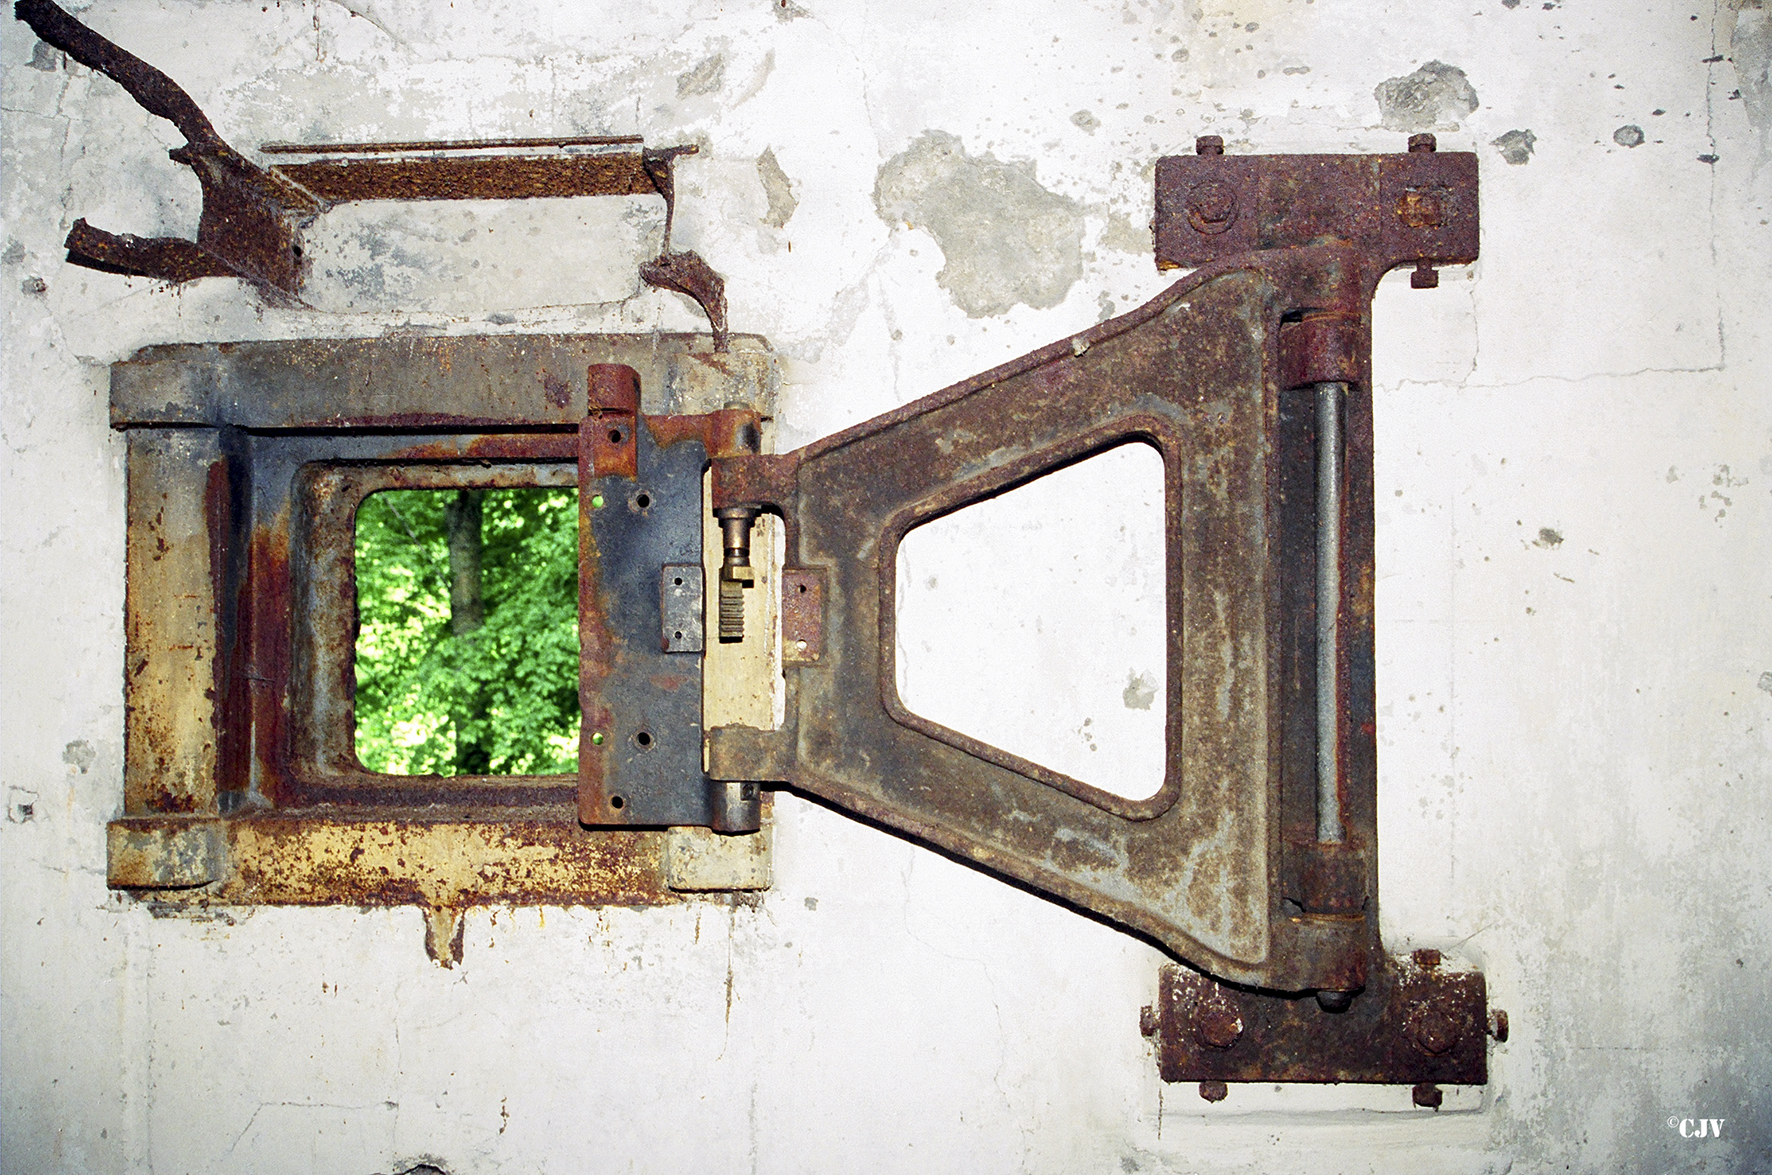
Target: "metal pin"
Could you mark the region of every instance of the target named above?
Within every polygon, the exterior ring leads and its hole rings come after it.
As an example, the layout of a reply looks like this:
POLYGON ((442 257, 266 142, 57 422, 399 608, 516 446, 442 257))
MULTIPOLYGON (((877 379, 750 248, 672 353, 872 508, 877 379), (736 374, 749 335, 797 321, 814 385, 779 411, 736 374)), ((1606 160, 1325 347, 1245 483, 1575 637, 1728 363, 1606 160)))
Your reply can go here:
POLYGON ((1345 839, 1339 800, 1339 617, 1341 597, 1340 556, 1342 457, 1341 410, 1348 386, 1345 382, 1322 382, 1314 385, 1317 431, 1317 567, 1316 586, 1317 616, 1317 839, 1324 843, 1340 843, 1345 839))
POLYGON ((714 513, 721 525, 723 540, 723 559, 718 590, 719 640, 728 643, 742 641, 744 636, 744 609, 743 588, 755 581, 750 564, 751 526, 760 511, 751 505, 718 508, 714 513))

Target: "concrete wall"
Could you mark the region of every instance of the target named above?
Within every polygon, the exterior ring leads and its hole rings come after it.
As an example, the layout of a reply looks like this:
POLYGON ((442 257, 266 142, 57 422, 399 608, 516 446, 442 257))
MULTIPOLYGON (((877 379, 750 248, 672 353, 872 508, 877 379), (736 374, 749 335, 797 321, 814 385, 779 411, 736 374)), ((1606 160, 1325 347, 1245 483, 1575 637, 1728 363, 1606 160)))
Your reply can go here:
MULTIPOLYGON (((106 426, 107 365, 146 343, 318 335, 694 327, 692 307, 631 279, 659 232, 656 201, 577 201, 557 208, 343 209, 325 227, 312 310, 271 309, 230 279, 175 288, 67 267, 59 245, 73 219, 143 235, 193 232, 196 182, 164 157, 176 134, 12 21, 2 24, 4 393, 0 886, 0 1164, 21 1172, 396 1172, 426 1159, 449 1171, 1772 1171, 1772 891, 1765 863, 1772 818, 1772 17, 1759 1, 1231 0, 955 4, 769 0, 690 4, 99 1, 83 17, 180 80, 233 143, 626 132, 703 147, 681 170, 680 238, 726 274, 735 328, 767 335, 784 358, 784 446, 817 438, 1137 304, 1165 285, 1150 262, 1151 163, 1215 132, 1235 151, 1397 150, 1416 128, 1482 157, 1483 259, 1422 293, 1394 274, 1377 298, 1379 637, 1383 930, 1392 949, 1431 945, 1483 970, 1514 1027, 1483 1090, 1452 1090, 1441 1113, 1411 1109, 1407 1090, 1240 1088, 1218 1106, 1160 1082, 1136 1024, 1161 959, 1144 944, 805 801, 779 801, 775 888, 755 904, 713 899, 671 910, 506 909, 468 914, 465 963, 447 972, 425 959, 416 910, 255 910, 209 921, 161 919, 104 888, 103 827, 120 802, 124 445, 106 426), (1682 1138, 1683 1118, 1723 1118, 1722 1138, 1682 1138)), ((1038 624, 1004 626, 1002 657, 1035 676, 1033 728, 1135 769, 1148 747, 1137 704, 1155 686, 1128 640, 1151 570, 1112 527, 1057 522, 966 537, 972 564, 1021 567, 1043 545, 1105 577, 1098 658, 1042 659, 1038 624)), ((940 688, 988 669, 931 653, 918 670, 950 714, 987 718, 996 689, 940 688)), ((1093 518, 1140 511, 1135 468, 1096 481, 1093 518)), ((957 606, 950 594, 924 608, 934 634, 957 606)))

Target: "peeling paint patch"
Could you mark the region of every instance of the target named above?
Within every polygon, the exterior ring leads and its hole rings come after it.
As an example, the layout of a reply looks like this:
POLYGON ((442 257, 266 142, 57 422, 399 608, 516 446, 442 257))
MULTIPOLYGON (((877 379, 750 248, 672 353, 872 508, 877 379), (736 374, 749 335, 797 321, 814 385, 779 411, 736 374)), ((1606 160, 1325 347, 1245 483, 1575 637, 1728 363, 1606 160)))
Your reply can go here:
POLYGON ((1507 132, 1493 141, 1491 145, 1497 148, 1506 162, 1511 165, 1523 165, 1529 162, 1537 140, 1536 135, 1529 129, 1516 129, 1507 132))
POLYGON ((757 169, 768 203, 768 208, 763 218, 763 222, 773 228, 782 229, 796 211, 799 201, 793 194, 791 181, 780 165, 772 148, 767 148, 757 157, 757 169))
POLYGON ((1731 54, 1746 116, 1761 137, 1761 155, 1765 155, 1768 136, 1772 133, 1772 18, 1758 0, 1743 0, 1735 17, 1735 26, 1730 40, 1731 54))
POLYGON ((719 90, 723 82, 726 63, 723 53, 715 53, 678 77, 677 82, 677 95, 679 99, 694 96, 711 94, 719 90))
POLYGON ((1101 124, 1101 120, 1090 111, 1086 109, 1080 109, 1073 114, 1070 119, 1073 125, 1092 135, 1101 124))
POLYGON ((1105 219, 1105 225, 1099 241, 1103 247, 1137 255, 1149 254, 1155 249, 1150 224, 1141 225, 1135 224, 1130 217, 1120 213, 1108 213, 1105 219))
POLYGON ((1019 302, 1041 310, 1058 305, 1081 275, 1082 213, 1077 202, 1047 190, 1037 182, 1032 162, 1003 162, 988 153, 975 157, 967 154, 957 136, 930 129, 880 168, 874 193, 877 212, 886 223, 928 230, 944 252, 945 263, 936 280, 971 318, 1003 314, 1019 302))
POLYGON ((62 761, 66 764, 77 767, 80 774, 86 774, 96 759, 96 750, 85 740, 75 740, 66 744, 62 756, 62 761))
POLYGON ((1552 549, 1561 545, 1564 541, 1564 536, 1554 529, 1548 527, 1539 529, 1537 537, 1533 542, 1534 546, 1546 549, 1552 549))
POLYGON ((1429 61, 1411 74, 1388 79, 1375 88, 1374 94, 1380 108, 1382 125, 1389 130, 1409 132, 1456 128, 1462 118, 1475 111, 1480 102, 1463 69, 1438 61, 1429 61))
POLYGON ((1642 145, 1645 140, 1645 135, 1641 127, 1633 124, 1628 124, 1618 128, 1613 135, 1614 142, 1623 147, 1632 148, 1642 145))
POLYGON ((1122 695, 1123 702, 1127 709, 1150 710, 1156 695, 1156 682, 1148 673, 1129 671, 1127 684, 1122 695))
POLYGON ((7 820, 14 823, 27 823, 35 818, 35 809, 38 797, 36 792, 12 786, 8 791, 7 808, 7 820))

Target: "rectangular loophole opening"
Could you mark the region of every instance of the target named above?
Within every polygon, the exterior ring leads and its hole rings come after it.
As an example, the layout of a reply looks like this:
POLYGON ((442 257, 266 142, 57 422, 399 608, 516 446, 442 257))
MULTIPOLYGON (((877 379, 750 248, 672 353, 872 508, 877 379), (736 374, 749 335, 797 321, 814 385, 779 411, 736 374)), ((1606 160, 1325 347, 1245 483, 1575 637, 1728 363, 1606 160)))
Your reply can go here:
POLYGON ((414 776, 484 776, 569 774, 575 772, 580 722, 578 694, 578 492, 572 487, 468 488, 381 490, 362 499, 355 516, 354 753, 369 772, 414 776))

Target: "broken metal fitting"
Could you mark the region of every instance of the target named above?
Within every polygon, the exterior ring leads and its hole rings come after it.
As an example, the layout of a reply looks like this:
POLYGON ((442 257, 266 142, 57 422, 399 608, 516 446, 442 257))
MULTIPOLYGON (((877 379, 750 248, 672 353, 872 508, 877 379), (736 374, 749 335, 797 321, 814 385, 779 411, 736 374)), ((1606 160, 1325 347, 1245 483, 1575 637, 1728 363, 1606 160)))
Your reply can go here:
POLYGON ((224 141, 192 97, 162 72, 86 26, 49 0, 17 0, 14 11, 44 42, 117 82, 148 112, 171 121, 188 141, 169 155, 194 171, 202 187, 203 202, 196 241, 109 233, 77 219, 65 242, 70 263, 115 273, 180 282, 211 276, 233 276, 249 281, 271 302, 298 302, 310 265, 301 240, 307 224, 336 204, 369 200, 499 199, 658 194, 667 205, 661 254, 639 267, 645 283, 687 295, 707 314, 717 353, 729 350, 724 281, 701 257, 671 248, 675 195, 673 170, 677 157, 698 151, 695 145, 604 151, 563 150, 590 147, 632 148, 639 136, 611 135, 462 141, 316 144, 270 143, 260 149, 273 156, 306 155, 312 158, 260 167, 224 141), (515 147, 532 153, 487 154, 515 147))
POLYGON ((719 640, 728 643, 742 641, 744 636, 744 606, 743 589, 753 583, 755 578, 750 562, 752 524, 761 511, 756 506, 731 506, 715 509, 715 517, 719 520, 723 538, 723 560, 719 582, 719 640))
POLYGON ((48 0, 17 0, 14 11, 45 42, 115 81, 148 112, 171 122, 187 141, 169 153, 172 159, 193 169, 202 188, 203 204, 196 242, 175 238, 146 239, 103 231, 77 219, 66 241, 69 262, 106 271, 182 282, 204 276, 235 276, 253 283, 272 298, 292 298, 299 289, 305 266, 300 240, 302 227, 322 209, 322 203, 295 183, 249 161, 222 139, 194 100, 167 75, 97 33, 48 0))

